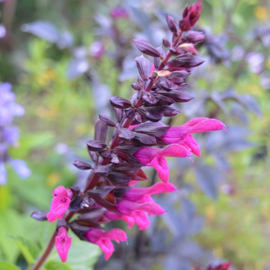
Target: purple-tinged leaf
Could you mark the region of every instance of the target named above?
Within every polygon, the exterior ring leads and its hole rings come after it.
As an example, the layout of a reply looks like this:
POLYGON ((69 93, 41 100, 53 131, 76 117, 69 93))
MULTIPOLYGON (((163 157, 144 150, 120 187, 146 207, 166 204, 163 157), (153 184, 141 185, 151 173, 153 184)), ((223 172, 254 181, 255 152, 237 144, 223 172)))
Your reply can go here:
POLYGON ((144 81, 147 81, 150 75, 151 68, 152 64, 149 60, 142 55, 140 56, 135 58, 136 63, 139 73, 141 77, 144 81))
POLYGON ((140 148, 140 147, 133 146, 129 145, 122 145, 114 148, 115 153, 123 159, 134 164, 139 164, 138 160, 133 156, 140 148))
POLYGON ((106 140, 108 130, 108 126, 105 124, 100 120, 95 124, 95 140, 103 142, 107 141, 106 140))
POLYGON ((127 174, 119 172, 113 171, 107 176, 115 185, 120 184, 120 186, 124 186, 122 185, 128 186, 128 182, 131 180, 130 176, 127 175, 127 174))
POLYGON ((191 74, 185 70, 180 70, 182 71, 176 71, 172 72, 168 77, 167 75, 167 79, 173 82, 174 83, 182 83, 185 78, 191 74))
POLYGON ((114 107, 116 118, 118 123, 120 123, 123 117, 123 110, 118 108, 114 107))
POLYGON ((131 140, 137 144, 137 145, 144 146, 152 146, 157 144, 156 138, 150 135, 142 133, 137 133, 133 140, 131 140))
POLYGON ((132 83, 131 85, 133 89, 137 91, 141 90, 141 87, 135 83, 132 83))
POLYGON ((87 148, 91 151, 101 151, 107 147, 107 145, 102 141, 94 140, 90 140, 86 142, 87 146, 87 148))
POLYGON ((173 90, 169 92, 165 91, 158 91, 158 93, 171 98, 172 99, 176 102, 187 102, 195 98, 191 96, 188 92, 184 91, 177 91, 173 90))
POLYGON ((143 95, 143 99, 150 104, 156 104, 158 101, 152 93, 148 92, 144 92, 143 95))
POLYGON ((46 221, 47 219, 47 212, 39 211, 34 211, 31 215, 31 217, 39 221, 46 221))
POLYGON ((168 130, 170 126, 168 125, 166 125, 160 122, 155 122, 153 123, 144 123, 137 126, 133 129, 135 131, 140 133, 144 133, 155 136, 156 137, 160 137, 165 134, 167 130, 168 130))
POLYGON ((182 39, 183 42, 192 43, 192 44, 196 44, 204 40, 205 38, 204 34, 202 32, 194 31, 189 31, 182 39))
POLYGON ((138 49, 142 52, 148 55, 155 57, 160 57, 160 54, 156 48, 145 40, 143 39, 134 39, 133 41, 138 49))
POLYGON ((171 46, 170 42, 166 39, 163 39, 163 43, 164 47, 169 48, 171 46))
POLYGON ((117 108, 124 109, 131 107, 131 105, 130 101, 127 100, 123 98, 115 96, 114 96, 110 98, 110 103, 111 101, 112 106, 117 108))
POLYGON ((99 119, 105 124, 112 127, 115 127, 116 125, 113 120, 111 120, 108 116, 101 114, 99 114, 99 119))
POLYGON ((171 32, 176 34, 177 32, 177 28, 175 24, 174 18, 172 16, 168 15, 166 17, 166 21, 169 29, 170 29, 171 32))
POLYGON ((195 67, 201 65, 204 61, 200 58, 196 56, 189 54, 186 54, 176 57, 168 62, 167 65, 170 69, 175 70, 180 70, 182 69, 195 67))
POLYGON ((75 160, 73 163, 73 165, 77 167, 78 169, 83 170, 88 170, 92 169, 92 166, 88 163, 81 161, 75 160))
POLYGON ((154 94, 154 95, 157 100, 158 98, 158 102, 157 105, 161 106, 166 105, 170 105, 175 103, 176 101, 173 99, 167 96, 157 93, 154 94))
POLYGON ((104 177, 102 176, 107 176, 110 171, 110 166, 109 164, 107 165, 98 165, 98 166, 94 168, 95 173, 98 174, 98 175, 104 177))
POLYGON ((125 140, 129 141, 135 137, 136 133, 127 128, 120 128, 119 130, 118 128, 119 137, 125 140))
POLYGON ((111 151, 112 150, 109 149, 99 152, 99 154, 102 158, 106 159, 110 159, 111 157, 111 151))
POLYGON ((92 190, 88 190, 87 193, 91 198, 93 194, 94 195, 97 196, 101 198, 104 198, 116 187, 112 186, 105 186, 103 187, 97 187, 96 189, 92 190))
POLYGON ((132 109, 127 109, 126 108, 125 113, 128 118, 133 118, 135 114, 135 111, 132 109))

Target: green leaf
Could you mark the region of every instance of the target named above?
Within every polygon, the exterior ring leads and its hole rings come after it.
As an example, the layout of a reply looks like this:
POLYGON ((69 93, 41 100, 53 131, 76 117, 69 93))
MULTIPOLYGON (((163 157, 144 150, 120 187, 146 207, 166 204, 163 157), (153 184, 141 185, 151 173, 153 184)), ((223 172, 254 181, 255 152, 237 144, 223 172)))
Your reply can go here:
POLYGON ((33 243, 27 239, 23 237, 15 235, 9 235, 9 237, 15 241, 18 247, 19 248, 28 264, 29 265, 35 263, 35 257, 37 256, 39 249, 36 244, 33 243))
POLYGON ((11 263, 0 260, 0 269, 3 270, 20 270, 20 268, 19 268, 15 265, 11 263))
POLYGON ((45 266, 46 270, 72 270, 71 266, 70 268, 66 263, 64 263, 57 261, 52 260, 48 262, 47 262, 45 266))

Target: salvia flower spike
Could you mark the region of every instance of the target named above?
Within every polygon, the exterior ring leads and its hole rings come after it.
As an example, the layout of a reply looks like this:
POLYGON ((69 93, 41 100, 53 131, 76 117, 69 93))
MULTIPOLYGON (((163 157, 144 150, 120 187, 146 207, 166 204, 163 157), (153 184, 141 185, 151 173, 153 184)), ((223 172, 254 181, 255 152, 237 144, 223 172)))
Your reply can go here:
MULTIPOLYGON (((61 186, 54 189, 50 212, 45 216, 43 212, 36 212, 31 215, 38 220, 47 219, 51 222, 59 219, 57 229, 55 244, 61 259, 65 262, 71 241, 67 234, 67 230, 71 229, 80 239, 88 241, 99 246, 104 253, 106 261, 110 258, 114 250, 112 240, 118 243, 127 240, 126 232, 116 228, 106 232, 103 225, 111 221, 122 220, 127 223, 129 228, 136 224, 141 231, 148 228, 150 224, 148 216, 155 215, 163 215, 166 211, 153 200, 155 194, 175 192, 177 188, 169 182, 169 168, 165 157, 178 157, 185 158, 194 155, 200 156, 200 148, 193 136, 194 133, 221 130, 225 129, 225 125, 218 120, 201 117, 190 120, 181 126, 174 127, 161 123, 162 117, 173 117, 181 112, 171 105, 190 101, 193 97, 184 90, 186 84, 185 79, 191 74, 194 67, 201 65, 203 61, 197 56, 192 55, 197 52, 194 46, 204 38, 201 32, 189 31, 200 18, 202 1, 184 9, 182 20, 177 23, 171 16, 167 16, 167 22, 169 29, 172 33, 172 43, 166 40, 162 41, 166 48, 166 52, 160 47, 156 48, 147 41, 140 39, 134 40, 135 45, 144 55, 139 56, 135 59, 139 75, 136 82, 131 85, 135 91, 130 100, 116 96, 110 97, 110 102, 115 111, 115 120, 101 113, 95 127, 95 138, 86 142, 86 146, 93 163, 75 161, 74 165, 81 170, 91 170, 85 182, 85 189, 80 189, 76 187, 68 188, 61 186), (161 181, 146 188, 134 187, 139 181, 147 181, 147 177, 142 169, 143 166, 151 166, 156 170, 161 181), (112 139, 107 138, 109 127, 114 129, 112 139)), ((47 256, 42 256, 35 269, 44 262, 47 256)), ((45 254, 52 248, 49 244, 45 254)))

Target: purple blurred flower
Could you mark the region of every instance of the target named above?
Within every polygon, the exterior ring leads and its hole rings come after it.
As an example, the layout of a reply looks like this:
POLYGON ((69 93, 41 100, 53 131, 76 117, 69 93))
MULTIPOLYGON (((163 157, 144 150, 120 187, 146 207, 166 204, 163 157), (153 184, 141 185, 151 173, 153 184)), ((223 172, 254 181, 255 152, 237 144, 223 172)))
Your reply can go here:
POLYGON ((6 178, 6 170, 3 162, 0 161, 0 185, 4 185, 5 184, 7 179, 6 178))
POLYGON ((90 49, 90 54, 97 60, 99 60, 103 55, 105 51, 104 47, 102 43, 103 42, 98 41, 94 41, 90 46, 89 51, 90 49))
POLYGON ((250 71, 254 73, 258 73, 262 72, 263 66, 264 57, 263 54, 256 52, 251 52, 246 55, 246 60, 248 63, 250 71))
POLYGON ((0 86, 0 126, 5 126, 11 123, 13 118, 13 116, 20 116, 24 114, 24 108, 20 105, 14 102, 15 98, 15 94, 11 92, 11 88, 12 88, 11 84, 7 83, 2 83, 0 86))
POLYGON ((6 35, 6 29, 4 25, 2 24, 0 24, 0 38, 4 38, 6 35))
POLYGON ((8 146, 13 145, 18 141, 19 137, 19 129, 13 126, 9 126, 13 120, 13 116, 20 116, 24 114, 24 108, 20 105, 15 102, 15 93, 11 92, 12 86, 8 83, 2 83, 0 86, 0 185, 6 184, 6 170, 4 164, 5 162, 9 162, 10 164, 15 170, 20 177, 24 179, 30 175, 30 171, 23 160, 14 160, 9 157, 8 152, 8 146))
POLYGON ((122 7, 118 6, 111 10, 110 14, 113 19, 117 19, 122 18, 127 19, 129 17, 126 9, 122 7))
POLYGON ((27 166, 25 161, 21 160, 16 160, 13 159, 9 160, 9 162, 16 172, 20 177, 20 178, 24 179, 30 176, 31 172, 29 168, 27 166))

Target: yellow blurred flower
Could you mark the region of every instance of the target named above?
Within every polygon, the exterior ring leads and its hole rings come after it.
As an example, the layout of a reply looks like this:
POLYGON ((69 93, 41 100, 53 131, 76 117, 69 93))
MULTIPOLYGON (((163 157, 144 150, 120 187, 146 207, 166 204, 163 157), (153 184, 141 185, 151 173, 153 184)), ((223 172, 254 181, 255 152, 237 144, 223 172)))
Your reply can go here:
POLYGON ((258 19, 263 20, 267 20, 269 16, 268 14, 268 10, 262 6, 257 6, 256 8, 255 6, 254 13, 255 15, 258 19))

